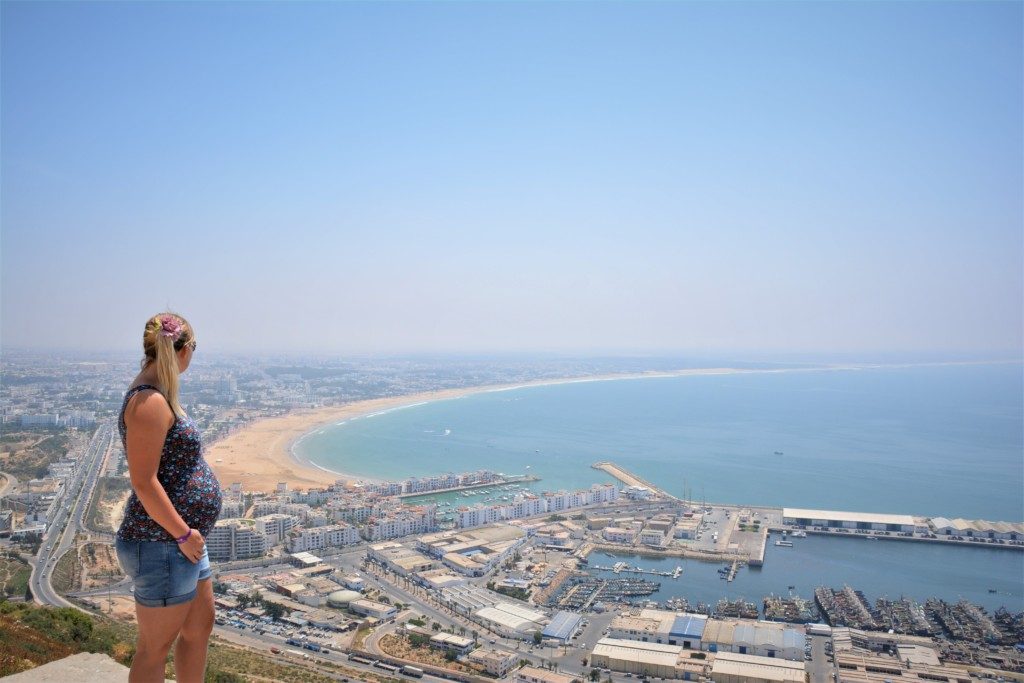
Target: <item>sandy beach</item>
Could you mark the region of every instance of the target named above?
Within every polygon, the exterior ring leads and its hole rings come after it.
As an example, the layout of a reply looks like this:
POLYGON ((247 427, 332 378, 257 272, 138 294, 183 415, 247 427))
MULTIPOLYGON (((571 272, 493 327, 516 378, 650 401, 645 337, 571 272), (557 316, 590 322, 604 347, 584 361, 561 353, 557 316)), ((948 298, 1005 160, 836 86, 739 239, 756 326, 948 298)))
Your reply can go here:
POLYGON ((678 376, 773 372, 780 370, 753 370, 729 368, 703 368, 676 371, 604 375, 520 383, 515 384, 471 387, 368 400, 313 410, 298 411, 284 416, 260 420, 252 423, 207 448, 205 456, 224 488, 235 482, 241 482, 245 491, 273 491, 279 482, 286 482, 292 490, 321 487, 343 480, 350 481, 368 478, 342 473, 330 472, 296 459, 292 453, 292 445, 304 435, 330 424, 383 411, 437 400, 452 399, 476 393, 507 390, 524 387, 583 382, 678 376))

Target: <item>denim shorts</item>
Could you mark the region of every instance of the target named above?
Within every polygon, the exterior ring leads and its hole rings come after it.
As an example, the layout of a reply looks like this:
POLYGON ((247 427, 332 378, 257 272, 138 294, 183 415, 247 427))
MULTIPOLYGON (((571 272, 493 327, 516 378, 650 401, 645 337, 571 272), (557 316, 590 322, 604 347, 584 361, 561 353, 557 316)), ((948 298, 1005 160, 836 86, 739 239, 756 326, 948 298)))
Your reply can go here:
POLYGON ((205 547, 199 561, 193 563, 182 553, 176 543, 157 541, 128 541, 116 538, 115 548, 120 566, 133 581, 135 599, 138 604, 151 607, 171 606, 192 600, 196 594, 198 581, 210 578, 212 574, 210 563, 205 547))

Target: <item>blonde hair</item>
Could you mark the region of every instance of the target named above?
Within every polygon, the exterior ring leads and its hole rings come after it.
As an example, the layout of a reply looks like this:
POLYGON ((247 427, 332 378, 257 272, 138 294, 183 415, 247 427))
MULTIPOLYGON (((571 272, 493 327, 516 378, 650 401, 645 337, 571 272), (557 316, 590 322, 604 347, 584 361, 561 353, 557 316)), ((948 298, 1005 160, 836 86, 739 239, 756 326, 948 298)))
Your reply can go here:
POLYGON ((176 353, 194 340, 193 328, 183 316, 169 311, 154 316, 146 322, 143 339, 144 357, 141 364, 143 370, 152 363, 156 363, 156 370, 162 393, 175 415, 181 417, 185 415, 178 398, 179 388, 179 370, 176 353), (173 318, 181 325, 181 332, 176 340, 171 336, 161 335, 162 320, 166 315, 173 318))

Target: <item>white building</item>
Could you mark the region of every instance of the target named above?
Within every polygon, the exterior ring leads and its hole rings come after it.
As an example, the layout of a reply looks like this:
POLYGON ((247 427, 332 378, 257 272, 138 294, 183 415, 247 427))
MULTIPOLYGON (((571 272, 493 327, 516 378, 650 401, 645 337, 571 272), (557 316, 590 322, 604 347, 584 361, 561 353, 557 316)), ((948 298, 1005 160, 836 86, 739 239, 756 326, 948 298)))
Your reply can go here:
POLYGON ((365 587, 365 581, 360 577, 356 575, 346 575, 342 580, 342 584, 347 588, 353 591, 362 592, 365 587))
POLYGON ((230 561, 262 556, 266 550, 266 540, 263 534, 256 531, 253 520, 231 519, 218 520, 206 539, 206 545, 210 561, 230 561))
POLYGON ((389 619, 397 615, 398 611, 394 606, 360 598, 349 603, 349 609, 357 614, 361 614, 383 620, 389 619))
POLYGON ((616 527, 607 527, 602 530, 602 537, 609 542, 626 544, 627 543, 632 543, 636 536, 636 531, 630 528, 616 527))
POLYGON ((874 530, 896 532, 907 532, 924 531, 926 527, 920 527, 912 515, 899 515, 788 508, 783 508, 783 523, 788 525, 865 530, 874 530))
POLYGON ((378 541, 416 534, 424 534, 436 529, 436 505, 425 505, 414 508, 403 509, 383 516, 370 519, 367 524, 365 530, 368 539, 372 541, 378 541))
POLYGON ((481 648, 471 652, 468 656, 468 660, 473 663, 483 667, 486 672, 497 678, 504 678, 514 667, 518 661, 518 657, 515 653, 481 648))
POLYGON ((594 485, 590 488, 571 492, 567 491, 546 492, 541 496, 522 493, 517 495, 512 502, 488 506, 479 505, 459 508, 458 525, 461 529, 544 514, 551 514, 592 505, 607 504, 616 501, 619 496, 619 489, 612 484, 594 485))
POLYGON ((308 528, 301 527, 292 531, 288 537, 289 552, 301 552, 348 545, 359 543, 361 539, 357 529, 349 524, 335 524, 308 528))
POLYGON ((623 494, 628 498, 636 500, 646 500, 653 497, 653 491, 647 487, 643 486, 628 486, 623 489, 623 494))
POLYGON ((255 519, 255 527, 256 531, 264 535, 267 539, 267 546, 273 546, 283 542, 288 534, 298 522, 297 518, 290 515, 278 513, 273 513, 255 519))
POLYGON ((644 529, 640 534, 640 540, 642 544, 657 547, 661 547, 665 545, 667 540, 665 532, 663 530, 655 529, 644 529))
POLYGON ((242 500, 233 500, 225 497, 223 501, 221 510, 220 517, 225 519, 232 518, 240 518, 244 513, 242 500))

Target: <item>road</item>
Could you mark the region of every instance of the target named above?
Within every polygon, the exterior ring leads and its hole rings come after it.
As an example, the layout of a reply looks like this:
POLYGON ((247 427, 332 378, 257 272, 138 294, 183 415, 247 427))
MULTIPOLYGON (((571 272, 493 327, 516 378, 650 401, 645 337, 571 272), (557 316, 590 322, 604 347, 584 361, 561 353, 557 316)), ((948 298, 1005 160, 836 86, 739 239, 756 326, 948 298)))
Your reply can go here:
POLYGON ((99 425, 91 440, 75 474, 66 484, 62 498, 63 502, 54 518, 49 524, 35 561, 30 579, 30 585, 35 603, 69 607, 77 607, 56 593, 50 582, 52 570, 61 556, 76 544, 76 537, 80 530, 84 530, 84 521, 101 468, 112 445, 115 432, 113 422, 104 422, 99 425))
POLYGON ((14 490, 17 487, 18 481, 14 475, 4 472, 0 472, 0 477, 3 477, 4 481, 3 487, 0 491, 0 497, 3 497, 14 490))

